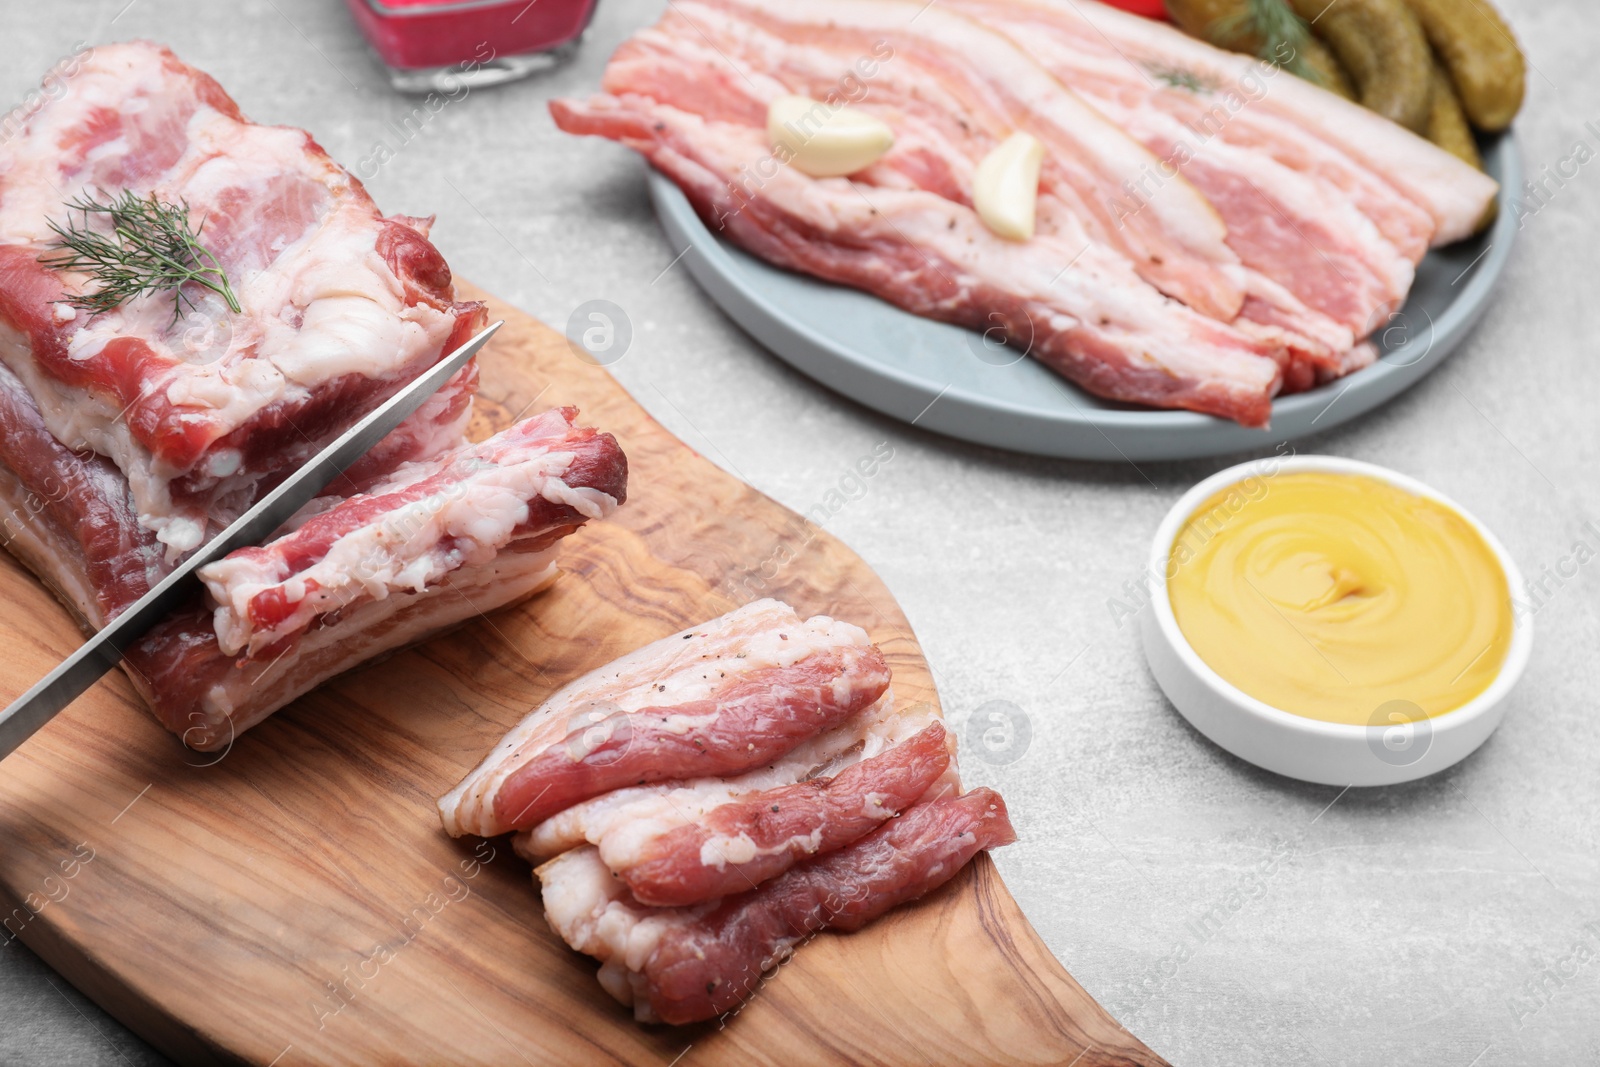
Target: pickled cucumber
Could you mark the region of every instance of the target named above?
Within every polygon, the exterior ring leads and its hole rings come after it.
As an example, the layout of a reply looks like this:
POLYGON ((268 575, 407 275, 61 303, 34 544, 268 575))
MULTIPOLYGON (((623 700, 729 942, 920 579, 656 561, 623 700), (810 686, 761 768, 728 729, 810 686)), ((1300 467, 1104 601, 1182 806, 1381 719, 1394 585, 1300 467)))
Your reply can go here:
POLYGON ((1356 92, 1335 54, 1317 38, 1308 36, 1299 49, 1298 55, 1304 70, 1293 71, 1325 89, 1351 100, 1357 100, 1356 92))
POLYGON ((1466 116, 1478 129, 1493 132, 1507 128, 1521 106, 1525 85, 1525 60, 1505 21, 1487 0, 1405 0, 1419 21, 1427 37, 1448 70, 1466 116))
MULTIPOLYGON (((1429 140, 1479 170, 1484 169, 1472 130, 1448 72, 1438 56, 1434 55, 1431 83, 1430 116, 1426 135, 1429 140)), ((1498 198, 1491 198, 1477 224, 1476 232, 1481 232, 1493 222, 1498 212, 1498 198)))
POLYGON ((1171 19, 1184 31, 1225 49, 1250 54, 1274 63, 1311 82, 1350 99, 1355 99, 1355 92, 1333 53, 1307 31, 1304 24, 1288 6, 1287 0, 1167 0, 1166 6, 1171 19))
POLYGON ((1404 0, 1292 0, 1293 8, 1334 52, 1357 90, 1357 99, 1365 106, 1415 132, 1425 132, 1429 120, 1432 61, 1420 23, 1404 0))
POLYGON ((1435 55, 1431 80, 1430 112, 1426 135, 1430 141, 1478 169, 1482 169, 1482 161, 1466 115, 1453 87, 1451 77, 1435 55))

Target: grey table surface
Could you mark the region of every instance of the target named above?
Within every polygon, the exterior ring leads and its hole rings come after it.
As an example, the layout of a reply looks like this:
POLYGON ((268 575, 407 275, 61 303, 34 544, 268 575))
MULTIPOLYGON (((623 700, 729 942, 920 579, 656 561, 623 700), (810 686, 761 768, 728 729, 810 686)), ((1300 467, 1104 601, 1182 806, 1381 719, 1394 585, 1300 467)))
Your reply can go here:
MULTIPOLYGON (((302 126, 362 177, 385 210, 439 215, 435 239, 457 271, 560 328, 582 302, 604 298, 626 310, 634 338, 613 373, 663 424, 720 465, 798 511, 846 498, 824 523, 879 571, 909 616, 957 725, 994 700, 1025 716, 1029 740, 1008 764, 966 758, 967 779, 1004 790, 1022 839, 995 857, 1008 885, 1054 954, 1129 1028, 1177 1064, 1424 1064, 1444 1067, 1600 1063, 1600 715, 1600 566, 1549 581, 1531 664, 1504 725, 1478 753, 1446 773, 1405 787, 1344 791, 1281 780, 1232 758, 1186 727, 1148 675, 1132 624, 1117 622, 1158 520, 1185 487, 1232 461, 1099 465, 1035 459, 964 446, 878 416, 794 373, 735 328, 697 289, 650 215, 640 160, 616 145, 559 134, 543 106, 549 96, 589 92, 613 46, 660 11, 664 0, 605 0, 574 63, 542 78, 466 94, 406 139, 397 126, 416 103, 393 94, 343 6, 328 0, 5 0, 0 5, 0 107, 7 108, 77 43, 152 37, 218 78, 256 120, 302 126), (886 441, 894 457, 859 486, 847 472, 886 441)), ((1594 22, 1581 0, 1503 0, 1533 66, 1519 129, 1530 176, 1546 189, 1527 209, 1518 252, 1496 302, 1473 337, 1422 385, 1376 413, 1298 447, 1389 464, 1438 486, 1489 523, 1531 576, 1551 575, 1580 538, 1600 549, 1600 457, 1594 249, 1600 230, 1600 86, 1594 22)), ((0 1064, 139 1064, 167 1062, 13 940, 0 948, 0 1064)))

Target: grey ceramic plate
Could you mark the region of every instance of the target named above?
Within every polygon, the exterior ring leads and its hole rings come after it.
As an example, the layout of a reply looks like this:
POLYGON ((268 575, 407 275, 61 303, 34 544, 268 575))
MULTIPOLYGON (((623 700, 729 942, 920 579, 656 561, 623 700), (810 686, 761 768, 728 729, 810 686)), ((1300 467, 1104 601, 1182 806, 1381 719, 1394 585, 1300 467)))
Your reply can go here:
POLYGON ((1385 350, 1377 363, 1348 377, 1274 402, 1271 430, 1254 430, 1198 413, 1138 408, 1092 397, 1010 348, 985 346, 980 334, 909 314, 871 295, 770 266, 712 235, 674 183, 652 171, 649 185, 657 214, 675 250, 681 251, 692 275, 737 323, 794 367, 853 400, 918 426, 967 441, 1038 454, 1086 459, 1182 459, 1246 451, 1327 429, 1367 412, 1407 388, 1442 362, 1482 314, 1510 253, 1518 227, 1507 191, 1521 187, 1522 171, 1514 135, 1506 134, 1485 149, 1485 166, 1501 185, 1499 216, 1488 233, 1429 254, 1420 265, 1411 295, 1402 311, 1373 335, 1385 350))

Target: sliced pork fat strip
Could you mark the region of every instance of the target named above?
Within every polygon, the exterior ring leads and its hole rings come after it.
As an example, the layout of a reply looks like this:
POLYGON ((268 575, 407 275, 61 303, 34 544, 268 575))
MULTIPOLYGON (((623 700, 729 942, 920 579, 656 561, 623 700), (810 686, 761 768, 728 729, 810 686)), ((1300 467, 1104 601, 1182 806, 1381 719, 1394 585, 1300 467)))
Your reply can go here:
MULTIPOLYGON (((1354 343, 1350 329, 1311 308, 1235 254, 1253 246, 1236 240, 1213 204, 1177 170, 1161 166, 1171 147, 1160 140, 1130 141, 1125 115, 1086 105, 1074 91, 1018 55, 1015 46, 948 14, 916 13, 895 4, 812 5, 782 13, 766 0, 707 0, 730 14, 718 24, 761 27, 717 41, 734 61, 751 70, 777 70, 786 83, 820 99, 838 94, 862 56, 893 52, 863 81, 858 108, 878 113, 896 132, 896 149, 856 178, 877 185, 911 185, 969 205, 975 163, 1016 128, 1039 134, 1049 150, 1040 182, 1042 224, 1048 229, 1063 210, 1085 221, 1091 238, 1123 254, 1146 281, 1213 318, 1232 322, 1260 341, 1285 344, 1285 390, 1312 383, 1315 371, 1296 364, 1336 365, 1338 352, 1354 343)), ((1315 260, 1318 277, 1330 273, 1323 257, 1315 260)), ((1292 250, 1314 258, 1316 250, 1300 245, 1292 250)), ((1256 224, 1262 203, 1247 218, 1256 224)), ((1371 321, 1369 306, 1359 319, 1371 321)))
POLYGON ((917 801, 950 766, 950 754, 943 725, 936 722, 908 740, 829 777, 819 777, 738 796, 697 818, 669 828, 646 820, 633 820, 601 839, 600 860, 627 885, 636 901, 653 906, 688 906, 744 891, 790 868, 798 861, 848 845, 917 801))
POLYGON ((455 300, 449 268, 427 237, 429 220, 381 214, 362 186, 302 130, 252 124, 214 80, 152 43, 100 45, 85 57, 68 93, 45 104, 0 149, 0 359, 26 384, 56 439, 73 450, 92 450, 112 459, 128 480, 140 519, 175 556, 192 549, 243 511, 267 486, 301 465, 349 424, 465 340, 482 321, 482 306, 455 300), (88 276, 49 269, 39 262, 55 238, 48 225, 84 222, 65 202, 81 197, 113 198, 125 191, 187 206, 203 242, 226 271, 243 311, 231 314, 220 296, 193 285, 185 292, 199 307, 175 321, 172 293, 147 294, 96 316, 62 302, 96 284, 88 276))
POLYGON ((1497 191, 1497 182, 1446 151, 1368 109, 1299 78, 1273 78, 1266 92, 1247 91, 1260 80, 1258 59, 1218 49, 1167 24, 1133 15, 1094 0, 1006 0, 1004 12, 991 8, 1024 47, 1046 35, 1060 45, 1091 54, 1114 50, 1158 80, 1165 75, 1221 88, 1246 87, 1249 102, 1220 116, 1213 113, 1218 101, 1192 92, 1165 95, 1161 102, 1195 129, 1215 132, 1223 140, 1267 154, 1289 168, 1320 172, 1340 186, 1404 253, 1414 250, 1403 234, 1413 225, 1369 179, 1351 170, 1351 162, 1423 211, 1432 227, 1422 240, 1436 247, 1473 234, 1497 191))
POLYGON ((1230 321, 1239 311, 1245 293, 1238 258, 1226 245, 1224 226, 1207 200, 1182 179, 1138 213, 1118 210, 1126 189, 1159 161, 1007 39, 964 18, 899 0, 814 0, 804 6, 761 0, 696 0, 678 5, 651 33, 676 36, 669 51, 640 55, 645 70, 632 68, 625 47, 608 70, 602 87, 614 94, 665 92, 664 103, 695 91, 688 85, 667 85, 666 79, 704 78, 704 71, 670 67, 668 55, 695 54, 715 62, 714 47, 751 77, 727 81, 719 98, 720 115, 735 119, 743 111, 764 125, 769 101, 791 91, 821 100, 844 92, 856 64, 880 56, 851 106, 879 116, 894 130, 896 145, 881 163, 859 174, 859 181, 875 185, 913 185, 971 205, 973 172, 979 161, 1017 129, 1035 134, 1048 148, 1039 187, 1048 204, 1041 223, 1048 229, 1063 210, 1074 216, 1090 238, 1124 256, 1147 282, 1209 316, 1230 321))
MULTIPOLYGON (((1000 324, 1012 341, 1076 383, 1101 396, 1165 407, 1184 407, 1263 426, 1280 383, 1284 344, 1257 327, 1248 333, 1166 297, 1139 275, 1132 260, 1090 233, 1095 221, 1054 195, 1042 198, 1039 233, 1027 243, 998 238, 983 225, 957 185, 933 193, 907 178, 920 167, 960 179, 977 160, 959 154, 948 130, 935 128, 931 102, 917 114, 923 147, 898 145, 884 160, 851 179, 813 179, 775 161, 766 135, 764 106, 720 83, 740 80, 697 34, 715 19, 738 25, 729 12, 703 6, 693 26, 678 26, 683 17, 676 4, 659 25, 622 46, 607 73, 605 96, 551 104, 558 125, 570 132, 602 135, 636 148, 679 184, 707 223, 767 261, 870 291, 915 313, 986 331, 1000 324)), ((919 79, 925 101, 949 101, 973 93, 973 84, 906 62, 893 76, 919 79)), ((800 58, 830 55, 840 78, 851 69, 838 54, 807 45, 800 58)), ((1233 260, 1213 211, 1204 210, 1222 257, 1233 260)), ((764 94, 775 95, 786 87, 766 72, 764 94)), ((918 5, 863 5, 905 12, 907 22, 918 5)), ((1141 161, 1154 158, 1127 141, 1141 161)))
POLYGON ((438 803, 448 833, 490 836, 533 826, 576 804, 624 786, 743 773, 766 765, 874 704, 889 687, 889 672, 882 654, 859 627, 821 616, 803 620, 787 605, 770 599, 758 601, 713 620, 648 645, 563 687, 515 727, 476 769, 438 803))
POLYGON ((590 845, 566 853, 537 869, 548 923, 569 945, 602 961, 599 978, 608 993, 633 1008, 637 1019, 681 1024, 707 1019, 731 1010, 757 989, 764 975, 806 937, 823 928, 855 930, 901 903, 920 897, 951 879, 978 851, 1007 844, 1015 838, 1002 799, 990 789, 980 788, 960 797, 947 797, 918 804, 847 847, 803 862, 757 887, 707 906, 657 910, 638 903, 590 845))
MULTIPOLYGON (((651 833, 660 833, 708 817, 717 807, 741 800, 751 794, 841 772, 942 721, 931 703, 896 708, 891 688, 872 705, 832 729, 816 735, 769 764, 730 778, 708 777, 621 788, 577 804, 514 837, 517 853, 535 864, 586 843, 602 846, 614 835, 632 836, 648 825, 651 833)), ((929 787, 929 792, 959 792, 960 784, 953 753, 954 737, 950 735, 951 760, 944 774, 929 787)))
POLYGON ((1261 63, 1247 84, 1212 85, 1174 71, 1144 69, 1110 46, 1075 10, 1002 0, 963 0, 958 8, 1004 31, 1064 82, 1169 165, 1150 170, 1121 195, 1121 211, 1136 212, 1165 198, 1170 175, 1181 172, 1215 206, 1227 224, 1228 244, 1261 280, 1253 282, 1244 316, 1291 331, 1319 365, 1334 366, 1340 353, 1372 329, 1385 311, 1402 303, 1413 281, 1414 255, 1420 255, 1433 220, 1334 148, 1318 154, 1363 172, 1357 180, 1380 186, 1389 213, 1400 212, 1425 237, 1402 250, 1379 230, 1345 191, 1316 171, 1288 168, 1269 155, 1228 139, 1235 111, 1252 107, 1252 99, 1271 91, 1280 70, 1261 63))

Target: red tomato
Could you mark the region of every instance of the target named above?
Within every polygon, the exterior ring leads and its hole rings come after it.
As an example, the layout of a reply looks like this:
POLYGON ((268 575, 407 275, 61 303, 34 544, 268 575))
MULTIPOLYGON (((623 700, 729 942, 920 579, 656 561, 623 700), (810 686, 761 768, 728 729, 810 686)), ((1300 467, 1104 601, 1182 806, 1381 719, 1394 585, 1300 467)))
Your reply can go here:
POLYGON ((1163 0, 1104 0, 1110 5, 1135 14, 1151 18, 1164 20, 1168 19, 1163 0))

